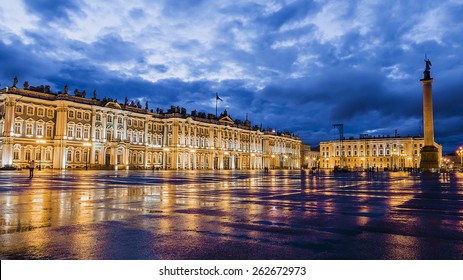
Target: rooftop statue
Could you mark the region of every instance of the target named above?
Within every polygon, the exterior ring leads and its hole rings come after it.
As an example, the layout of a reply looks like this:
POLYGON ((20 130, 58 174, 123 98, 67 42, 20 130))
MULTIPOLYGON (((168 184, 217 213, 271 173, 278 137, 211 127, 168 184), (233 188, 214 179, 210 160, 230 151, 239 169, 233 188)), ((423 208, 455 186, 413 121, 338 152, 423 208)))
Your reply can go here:
POLYGON ((426 59, 424 60, 426 64, 426 66, 425 71, 429 71, 431 69, 430 66, 432 66, 431 62, 426 56, 426 59))
POLYGON ((68 86, 67 83, 64 87, 64 94, 68 94, 68 86))
POLYGON ((16 75, 13 80, 13 86, 11 87, 15 88, 18 82, 18 79, 16 75))
POLYGON ((424 75, 423 80, 428 80, 432 79, 430 75, 430 71, 431 67, 429 66, 432 66, 431 61, 428 59, 426 53, 425 56, 425 60, 424 60, 426 65, 425 68, 425 70, 423 72, 424 75))

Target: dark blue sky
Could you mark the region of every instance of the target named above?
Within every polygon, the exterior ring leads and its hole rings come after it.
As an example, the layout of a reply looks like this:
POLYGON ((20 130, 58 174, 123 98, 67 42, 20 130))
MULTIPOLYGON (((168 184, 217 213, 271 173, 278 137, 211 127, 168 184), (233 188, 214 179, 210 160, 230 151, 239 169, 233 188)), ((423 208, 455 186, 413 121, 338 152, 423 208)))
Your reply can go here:
POLYGON ((167 109, 171 105, 215 113, 215 91, 224 101, 219 103, 219 111, 227 109, 232 118, 244 119, 247 112, 252 123, 297 133, 304 142, 314 145, 338 137, 332 124, 343 123, 346 136, 356 136, 360 134, 393 135, 396 128, 401 135, 422 133, 422 89, 419 80, 424 69, 424 53, 432 60, 433 92, 436 142, 443 144, 445 152, 453 152, 463 141, 463 4, 463 0, 433 1, 308 1, 240 1, 170 1, 22 0, 8 0, 0 2, 0 80, 2 88, 11 85, 13 76, 18 75, 20 86, 26 80, 32 85, 49 84, 53 91, 61 91, 66 83, 72 91, 76 88, 90 92, 96 89, 99 97, 127 98, 150 102, 150 107, 167 109))

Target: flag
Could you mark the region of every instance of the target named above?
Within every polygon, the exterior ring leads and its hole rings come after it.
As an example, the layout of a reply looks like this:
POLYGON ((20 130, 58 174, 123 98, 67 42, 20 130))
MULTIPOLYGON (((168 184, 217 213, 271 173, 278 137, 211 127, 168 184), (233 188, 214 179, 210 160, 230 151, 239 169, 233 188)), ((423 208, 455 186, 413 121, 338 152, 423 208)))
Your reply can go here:
POLYGON ((216 93, 216 100, 224 101, 218 96, 218 93, 216 93))

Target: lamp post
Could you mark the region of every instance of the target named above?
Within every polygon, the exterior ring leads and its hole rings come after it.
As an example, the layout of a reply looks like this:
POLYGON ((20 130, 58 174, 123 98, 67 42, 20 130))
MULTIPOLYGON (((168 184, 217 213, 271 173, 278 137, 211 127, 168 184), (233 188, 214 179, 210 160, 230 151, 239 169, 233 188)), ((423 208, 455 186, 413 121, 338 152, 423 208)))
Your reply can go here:
POLYGON ((92 143, 86 142, 85 143, 84 141, 83 146, 87 148, 86 159, 85 158, 86 163, 85 161, 86 164, 85 169, 88 170, 88 164, 90 156, 89 157, 90 148, 92 145, 92 143))
POLYGON ((39 172, 41 170, 41 166, 42 152, 42 146, 43 148, 42 144, 46 144, 46 140, 42 139, 37 139, 36 142, 39 146, 40 151, 39 160, 38 168, 39 172))

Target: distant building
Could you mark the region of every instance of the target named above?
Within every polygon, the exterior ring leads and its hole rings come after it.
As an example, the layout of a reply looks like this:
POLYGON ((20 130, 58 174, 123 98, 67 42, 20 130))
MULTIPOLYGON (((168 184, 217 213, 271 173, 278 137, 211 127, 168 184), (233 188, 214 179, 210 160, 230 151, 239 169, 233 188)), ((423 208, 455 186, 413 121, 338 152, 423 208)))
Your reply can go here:
MULTIPOLYGON (((402 170, 412 168, 420 168, 420 162, 421 158, 420 151, 424 144, 424 137, 401 137, 398 135, 393 137, 387 136, 380 136, 376 137, 367 135, 363 135, 358 139, 350 138, 342 141, 338 140, 333 140, 320 143, 320 168, 332 169, 336 166, 342 167, 345 166, 352 170, 363 170, 371 168, 382 170, 402 170)), ((436 143, 433 144, 439 149, 439 159, 442 159, 442 146, 436 143)))
POLYGON ((302 146, 301 163, 302 168, 310 169, 319 167, 318 164, 319 164, 320 154, 319 147, 312 148, 311 146, 307 144, 303 144, 302 146))
POLYGON ((233 120, 226 111, 219 116, 193 111, 187 115, 186 109, 173 106, 166 112, 160 109, 154 111, 148 109, 148 103, 142 108, 141 103, 127 100, 122 104, 110 98, 96 99, 96 91, 91 98, 86 97, 86 93, 75 90, 73 95, 69 94, 67 85, 62 92, 56 93, 50 92, 50 86, 30 87, 26 81, 23 89, 16 87, 16 78, 13 87, 0 90, 0 161, 2 166, 26 167, 31 160, 35 160, 36 164, 44 168, 66 169, 71 168, 138 169, 243 169, 285 168, 290 169, 300 168, 300 156, 301 140, 292 134, 263 130, 256 126, 252 126, 250 121, 233 120))

